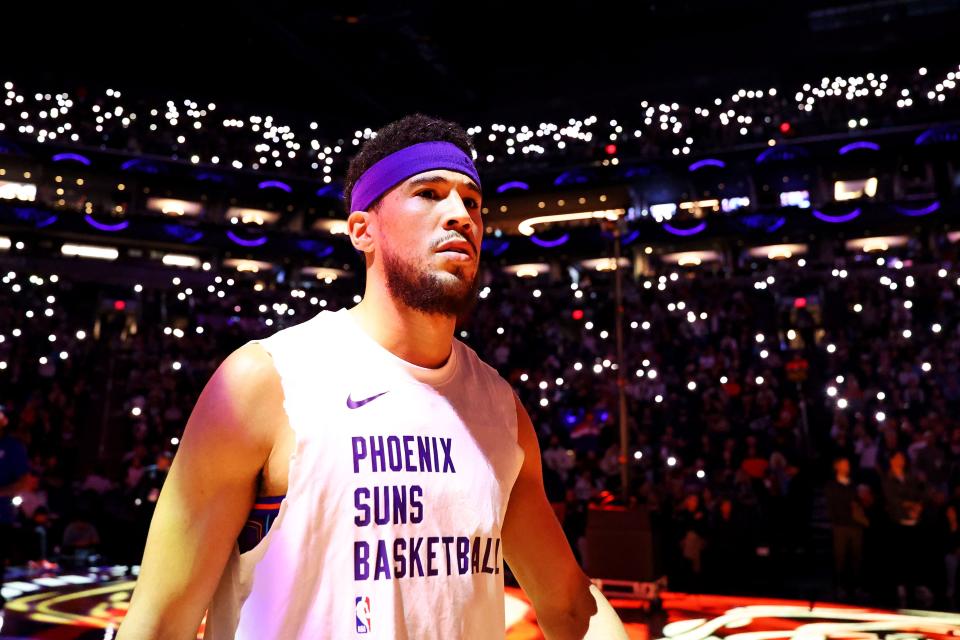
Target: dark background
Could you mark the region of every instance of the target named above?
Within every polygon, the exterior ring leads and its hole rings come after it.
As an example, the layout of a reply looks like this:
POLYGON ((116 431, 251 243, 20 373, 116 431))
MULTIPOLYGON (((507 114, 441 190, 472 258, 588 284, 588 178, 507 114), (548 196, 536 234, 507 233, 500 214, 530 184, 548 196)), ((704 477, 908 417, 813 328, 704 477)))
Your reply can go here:
POLYGON ((960 23, 960 0, 889 0, 873 2, 658 1, 634 3, 526 3, 256 2, 245 0, 227 3, 182 2, 105 4, 101 3, 4 3, 4 34, 0 41, 0 76, 21 86, 60 90, 117 88, 142 95, 240 103, 281 115, 287 110, 308 114, 324 128, 376 127, 413 110, 458 119, 468 126, 481 119, 543 119, 620 112, 643 99, 711 99, 722 92, 815 80, 825 73, 888 71, 930 63, 953 50, 960 23))

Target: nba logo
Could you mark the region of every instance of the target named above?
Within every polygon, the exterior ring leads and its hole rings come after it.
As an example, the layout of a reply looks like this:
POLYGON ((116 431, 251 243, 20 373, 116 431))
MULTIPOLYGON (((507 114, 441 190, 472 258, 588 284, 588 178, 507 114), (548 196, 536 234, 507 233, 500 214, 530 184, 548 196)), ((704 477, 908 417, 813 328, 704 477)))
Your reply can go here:
POLYGON ((371 632, 371 617, 370 598, 366 597, 356 596, 355 601, 356 629, 358 634, 365 634, 371 632))

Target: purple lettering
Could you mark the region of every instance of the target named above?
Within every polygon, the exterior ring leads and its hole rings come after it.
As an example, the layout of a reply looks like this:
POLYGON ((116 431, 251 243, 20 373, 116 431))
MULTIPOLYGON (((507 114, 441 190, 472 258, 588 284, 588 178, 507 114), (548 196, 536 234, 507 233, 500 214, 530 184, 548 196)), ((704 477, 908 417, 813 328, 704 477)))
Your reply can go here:
POLYGON ((354 473, 358 473, 359 469, 359 460, 367 456, 367 452, 365 439, 361 437, 352 437, 353 457, 353 467, 354 473))
POLYGON ((406 468, 411 471, 414 470, 412 459, 413 453, 412 444, 414 440, 414 437, 409 435, 402 436, 406 468))
POLYGON ((451 455, 452 440, 449 438, 441 438, 440 443, 443 449, 444 457, 444 463, 443 472, 446 473, 449 466, 449 473, 456 473, 452 460, 451 455))
POLYGON ((481 538, 479 536, 474 538, 471 556, 471 573, 475 574, 480 572, 480 551, 479 547, 481 538))
POLYGON ((388 436, 387 441, 387 450, 389 466, 392 471, 399 471, 403 469, 403 463, 401 453, 400 439, 395 436, 388 436))
POLYGON ((428 437, 417 436, 417 441, 419 457, 419 468, 421 471, 432 472, 435 467, 434 466, 431 460, 431 439, 428 437))
POLYGON ((458 575, 463 575, 467 573, 469 568, 469 538, 462 536, 458 536, 456 539, 456 549, 458 565, 458 575))
POLYGON ((382 471, 386 469, 384 451, 383 436, 377 436, 375 437, 371 437, 370 444, 370 452, 373 472, 382 471))
POLYGON ((381 579, 381 573, 386 579, 390 579, 388 556, 386 542, 383 540, 379 540, 377 547, 376 565, 374 577, 374 581, 381 579))
POLYGON ((410 503, 411 509, 416 509, 416 515, 411 511, 410 519, 410 523, 415 524, 422 522, 423 518, 423 504, 421 499, 423 496, 423 488, 418 485, 410 485, 410 503))
POLYGON ((369 544, 363 541, 354 541, 354 580, 367 580, 369 577, 369 569, 368 565, 369 555, 369 544))
POLYGON ((419 576, 424 576, 422 563, 420 557, 420 547, 423 541, 422 537, 415 537, 410 539, 410 543, 409 547, 410 551, 410 577, 414 577, 414 567, 416 566, 419 576))
POLYGON ((436 552, 434 546, 439 542, 440 538, 436 536, 429 536, 427 539, 427 576, 434 576, 438 575, 438 570, 433 567, 433 561, 436 555, 436 552))
POLYGON ((443 536, 442 541, 444 545, 445 551, 447 571, 447 576, 451 575, 452 568, 450 548, 450 544, 456 539, 452 536, 443 536))
POLYGON ((407 514, 407 500, 405 488, 404 486, 395 486, 392 487, 393 499, 393 524, 406 524, 407 514))
POLYGON ((404 578, 406 571, 406 560, 403 554, 406 544, 405 538, 398 538, 394 540, 393 550, 395 562, 399 563, 399 568, 395 568, 395 572, 394 574, 395 578, 404 578))
POLYGON ((491 549, 493 545, 493 540, 490 538, 486 538, 486 541, 482 565, 483 565, 482 572, 494 574, 494 567, 489 567, 487 564, 490 554, 491 549))
POLYGON ((354 518, 356 526, 366 526, 370 524, 370 511, 369 506, 364 500, 369 501, 370 495, 369 489, 365 487, 358 487, 355 491, 354 503, 358 512, 354 518))
POLYGON ((373 514, 375 523, 381 525, 390 523, 390 515, 389 494, 386 487, 374 487, 373 495, 374 507, 373 514))

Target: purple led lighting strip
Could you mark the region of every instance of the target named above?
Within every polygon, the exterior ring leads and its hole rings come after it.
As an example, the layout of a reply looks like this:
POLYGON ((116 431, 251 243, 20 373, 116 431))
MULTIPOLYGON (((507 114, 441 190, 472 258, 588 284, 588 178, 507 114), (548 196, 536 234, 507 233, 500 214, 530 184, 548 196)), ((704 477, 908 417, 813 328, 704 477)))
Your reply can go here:
POLYGON ((695 235, 705 230, 707 226, 706 220, 699 224, 688 229, 680 229, 668 223, 664 222, 662 226, 668 232, 674 235, 681 236, 690 236, 695 235))
POLYGON ((697 161, 689 165, 688 170, 692 172, 696 171, 704 167, 709 166, 715 166, 720 168, 724 168, 726 163, 721 160, 717 159, 711 159, 710 158, 697 161))
POLYGON ((53 214, 45 220, 41 222, 36 223, 35 226, 37 228, 43 228, 50 225, 55 223, 58 218, 56 214, 53 214))
POLYGON ((917 217, 928 215, 937 211, 940 207, 939 201, 935 201, 928 206, 918 209, 912 209, 900 207, 899 206, 895 207, 896 211, 901 214, 906 216, 917 217))
POLYGON ((101 231, 114 232, 123 230, 127 228, 129 224, 129 221, 124 221, 114 224, 108 224, 99 222, 95 220, 88 214, 86 214, 84 220, 91 226, 101 231))
POLYGON ((511 181, 502 184, 497 187, 496 192, 498 193, 502 193, 508 190, 512 189, 529 190, 529 186, 527 183, 520 181, 511 181))
POLYGON ((861 208, 857 208, 846 214, 833 216, 833 215, 826 214, 816 209, 812 210, 812 214, 819 220, 829 223, 843 223, 848 222, 856 218, 861 214, 861 208))
POLYGON ((530 236, 530 240, 539 246, 547 248, 550 248, 562 245, 569 240, 569 233, 565 233, 555 240, 545 240, 537 238, 536 235, 530 236))
POLYGON ((87 166, 91 165, 91 161, 85 156, 75 153, 61 153, 53 156, 52 159, 54 162, 69 161, 74 161, 79 162, 87 166))
POLYGON ((255 240, 246 240, 239 237, 230 230, 227 230, 226 234, 231 241, 238 245, 246 247, 254 247, 264 245, 268 239, 265 235, 255 240))
POLYGON ((782 227, 786 222, 786 216, 781 217, 769 227, 765 230, 769 233, 773 233, 782 227))
POLYGON ((880 149, 879 145, 875 143, 867 141, 857 141, 848 144, 840 148, 838 152, 840 155, 844 155, 849 152, 858 149, 864 149, 876 151, 880 149))
POLYGON ((258 189, 277 188, 281 189, 288 193, 292 193, 292 189, 287 183, 277 180, 269 180, 258 183, 258 189))

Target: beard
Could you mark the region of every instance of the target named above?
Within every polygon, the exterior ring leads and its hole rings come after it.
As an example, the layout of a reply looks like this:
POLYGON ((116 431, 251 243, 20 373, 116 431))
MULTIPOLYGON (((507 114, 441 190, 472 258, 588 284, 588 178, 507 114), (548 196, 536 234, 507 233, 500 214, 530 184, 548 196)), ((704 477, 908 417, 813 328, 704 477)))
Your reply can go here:
POLYGON ((452 273, 447 273, 448 277, 418 268, 400 259, 388 250, 382 250, 382 257, 387 288, 391 296, 410 308, 427 314, 456 316, 458 325, 465 320, 476 303, 479 286, 479 270, 476 271, 472 279, 467 280, 463 266, 457 266, 452 273))

